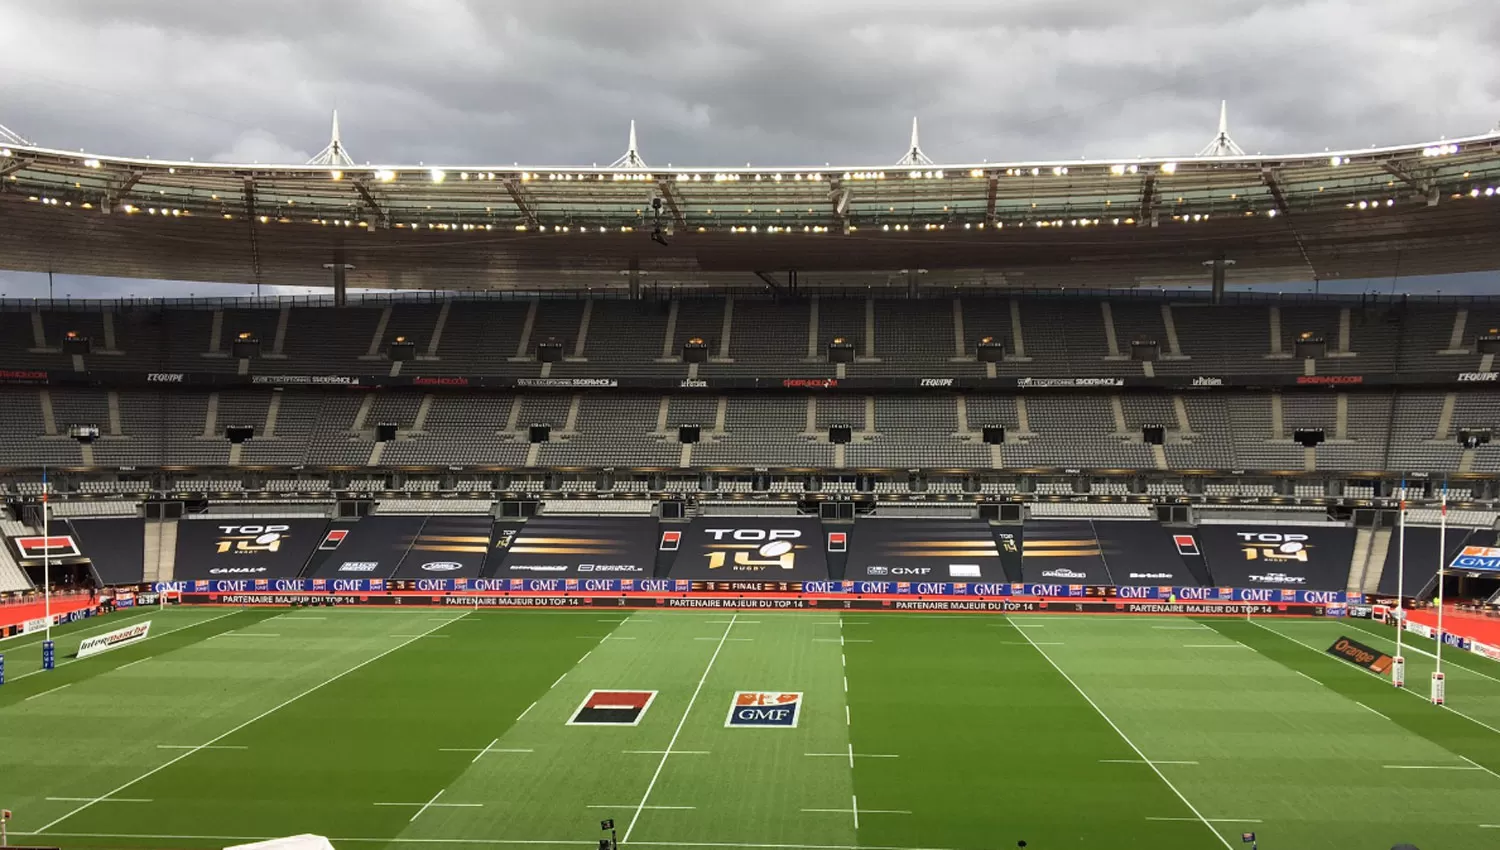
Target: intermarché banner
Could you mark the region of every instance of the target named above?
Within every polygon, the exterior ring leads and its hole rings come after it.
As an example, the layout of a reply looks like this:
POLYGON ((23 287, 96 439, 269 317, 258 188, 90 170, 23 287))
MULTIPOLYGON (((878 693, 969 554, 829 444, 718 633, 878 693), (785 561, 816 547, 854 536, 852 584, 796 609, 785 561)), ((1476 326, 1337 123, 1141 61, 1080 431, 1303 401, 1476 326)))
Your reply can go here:
MULTIPOLYGON (((1186 586, 1119 587, 1026 583, 956 583, 885 581, 802 581, 802 593, 812 595, 868 595, 986 597, 1112 598, 1141 601, 1290 603, 1318 605, 1363 604, 1363 594, 1334 591, 1277 590, 1257 588, 1221 588, 1186 586)), ((685 593, 695 590, 691 579, 614 579, 426 578, 409 580, 304 578, 300 579, 255 579, 201 580, 155 583, 152 589, 189 593, 379 593, 395 591, 414 591, 444 593, 685 593)))

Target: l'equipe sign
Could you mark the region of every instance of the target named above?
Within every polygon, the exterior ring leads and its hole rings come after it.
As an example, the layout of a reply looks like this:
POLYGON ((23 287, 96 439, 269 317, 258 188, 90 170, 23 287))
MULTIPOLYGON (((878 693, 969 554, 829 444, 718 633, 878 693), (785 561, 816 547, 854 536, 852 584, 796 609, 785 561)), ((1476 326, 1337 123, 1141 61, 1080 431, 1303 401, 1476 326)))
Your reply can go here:
POLYGON ((85 639, 80 645, 76 655, 77 658, 83 658, 98 654, 127 644, 144 640, 148 634, 151 623, 149 620, 85 639))

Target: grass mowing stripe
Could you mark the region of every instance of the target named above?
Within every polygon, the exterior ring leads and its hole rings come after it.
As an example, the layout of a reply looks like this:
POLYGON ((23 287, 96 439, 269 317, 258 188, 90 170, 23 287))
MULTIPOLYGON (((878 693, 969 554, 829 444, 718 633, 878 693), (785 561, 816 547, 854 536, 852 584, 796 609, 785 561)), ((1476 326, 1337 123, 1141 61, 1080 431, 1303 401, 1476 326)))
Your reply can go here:
MULTIPOLYGON (((598 847, 598 841, 547 839, 441 838, 369 837, 337 837, 328 840, 338 843, 421 844, 452 845, 598 847)), ((953 848, 880 845, 703 842, 636 841, 636 846, 691 848, 746 848, 750 850, 953 850, 953 848)), ((151 841, 173 840, 203 842, 255 842, 273 840, 282 836, 153 834, 109 833, 49 833, 54 837, 78 838, 137 839, 151 841)), ((1500 825, 1480 825, 1484 828, 1500 828, 1500 825)))
MULTIPOLYGON (((1224 846, 1228 850, 1235 850, 1228 842, 1181 792, 1093 700, 1041 647, 1033 644, 1036 651, 1074 688, 1120 737, 1151 769, 1189 809, 1197 819, 1204 824, 1224 846)), ((1026 632, 1018 630, 1018 633, 1030 640, 1026 632)))
MULTIPOLYGON (((1246 620, 1258 627, 1315 652, 1334 661, 1340 660, 1313 646, 1253 620, 1246 620)), ((1459 710, 1453 708, 1445 703, 1436 707, 1468 720, 1500 736, 1500 729, 1459 710)), ((1375 678, 1384 680, 1383 676, 1363 668, 1346 665, 1375 678)), ((1418 698, 1427 701, 1427 697, 1407 688, 1394 689, 1399 690, 1418 698)))
POLYGON ((729 620, 724 632, 700 678, 697 685, 650 782, 625 832, 624 840, 628 843, 632 831, 654 788, 689 715, 737 619, 737 613, 729 620))
MULTIPOLYGON (((62 815, 33 833, 43 833, 77 814, 90 808, 98 802, 112 796, 181 761, 209 746, 215 745, 220 741, 304 697, 411 644, 419 637, 404 642, 341 672, 238 725, 205 743, 185 752, 123 784, 113 790, 62 815)), ((431 628, 428 633, 443 628, 447 622, 431 628)), ((448 622, 459 620, 473 612, 469 611, 448 622)))
MULTIPOLYGON (((244 613, 245 609, 238 609, 163 632, 152 635, 126 645, 126 647, 139 645, 153 639, 163 637, 225 618, 237 614, 244 613)), ((7 682, 15 682, 46 671, 40 669, 12 677, 8 677, 7 682)), ((69 666, 83 659, 75 658, 71 661, 64 659, 55 666, 60 669, 65 666, 69 666)), ((117 624, 112 628, 105 631, 113 631, 120 626, 117 624)), ((100 656, 90 656, 99 657, 105 654, 100 652, 100 656)))

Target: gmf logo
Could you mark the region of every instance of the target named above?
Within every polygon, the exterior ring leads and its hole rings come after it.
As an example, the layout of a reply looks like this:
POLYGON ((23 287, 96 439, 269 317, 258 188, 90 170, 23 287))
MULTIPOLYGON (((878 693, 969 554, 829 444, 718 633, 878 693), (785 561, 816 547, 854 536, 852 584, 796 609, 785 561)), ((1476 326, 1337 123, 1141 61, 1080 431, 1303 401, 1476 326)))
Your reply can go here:
POLYGON ((1305 564, 1308 560, 1308 553, 1312 546, 1307 543, 1308 535, 1293 533, 1259 532, 1238 532, 1237 536, 1246 560, 1261 560, 1279 562, 1297 561, 1305 564))
POLYGON ((290 527, 286 525, 222 525, 218 527, 222 535, 216 544, 217 554, 250 554, 278 552, 281 544, 286 538, 286 533, 290 527))
POLYGON ((728 561, 734 571, 759 572, 775 568, 794 570, 797 551, 808 547, 791 542, 802 537, 799 529, 771 529, 755 528, 711 529, 706 530, 714 542, 708 545, 709 570, 723 569, 728 561))
POLYGON ((748 692, 740 691, 735 693, 725 725, 729 727, 796 728, 802 697, 801 692, 748 692))

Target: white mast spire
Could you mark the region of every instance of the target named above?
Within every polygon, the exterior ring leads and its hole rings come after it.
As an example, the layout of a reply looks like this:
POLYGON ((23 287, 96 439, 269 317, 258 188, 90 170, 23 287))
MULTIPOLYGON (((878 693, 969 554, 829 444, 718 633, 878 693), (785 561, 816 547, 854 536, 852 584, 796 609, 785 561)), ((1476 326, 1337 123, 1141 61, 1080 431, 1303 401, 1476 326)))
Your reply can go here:
POLYGON ((932 165, 933 161, 921 150, 919 142, 919 133, 918 118, 913 116, 911 134, 909 147, 905 155, 896 162, 897 166, 932 165))
POLYGON ((1233 141, 1228 132, 1227 101, 1221 101, 1221 108, 1217 135, 1207 146, 1198 153, 1199 157, 1220 156, 1242 156, 1246 153, 1233 141))
POLYGON ((311 165, 333 167, 353 167, 355 163, 342 144, 341 140, 337 110, 333 110, 332 119, 331 139, 328 145, 306 164, 311 165))
POLYGON ((611 168, 644 169, 648 167, 639 153, 635 121, 631 119, 630 124, 627 151, 610 165, 611 168))
POLYGON ((2 124, 0 124, 0 143, 3 143, 20 146, 29 146, 32 144, 28 140, 11 130, 2 124))

